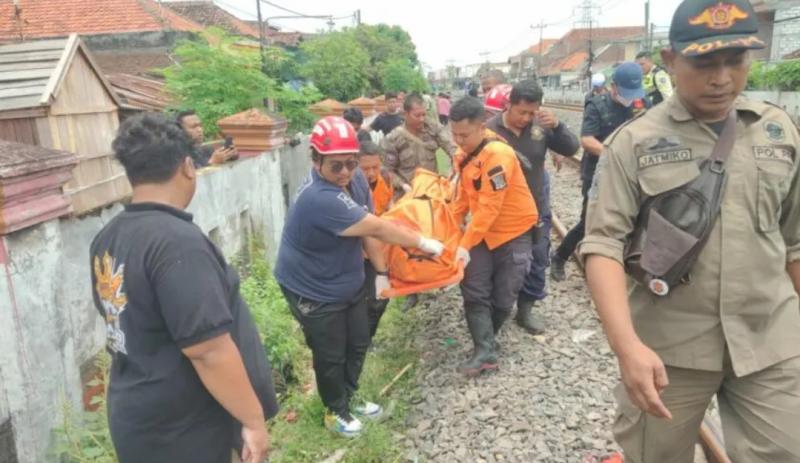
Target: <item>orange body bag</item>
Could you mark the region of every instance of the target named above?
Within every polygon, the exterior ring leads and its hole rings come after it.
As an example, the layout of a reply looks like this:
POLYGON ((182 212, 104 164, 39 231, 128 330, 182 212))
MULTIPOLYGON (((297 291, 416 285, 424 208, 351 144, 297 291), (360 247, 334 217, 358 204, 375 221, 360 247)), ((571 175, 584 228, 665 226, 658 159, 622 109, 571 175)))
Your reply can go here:
POLYGON ((462 236, 462 231, 450 208, 451 186, 447 179, 425 169, 418 169, 411 183, 412 190, 399 199, 387 212, 383 214, 382 218, 415 231, 426 237, 441 241, 446 246, 440 257, 433 257, 415 248, 405 248, 395 245, 386 246, 385 251, 392 289, 382 294, 387 297, 394 297, 418 293, 456 284, 463 278, 463 266, 456 261, 456 252, 462 236))

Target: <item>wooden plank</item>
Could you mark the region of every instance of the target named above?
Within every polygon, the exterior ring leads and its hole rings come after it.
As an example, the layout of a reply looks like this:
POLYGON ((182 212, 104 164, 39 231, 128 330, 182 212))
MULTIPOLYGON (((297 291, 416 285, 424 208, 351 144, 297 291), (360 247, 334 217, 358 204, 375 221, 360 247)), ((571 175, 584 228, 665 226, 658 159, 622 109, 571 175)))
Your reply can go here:
POLYGON ((56 115, 81 113, 85 111, 92 112, 99 112, 103 109, 110 111, 117 107, 114 101, 108 94, 102 82, 82 53, 76 53, 63 78, 51 107, 51 113, 56 115))
POLYGON ((51 61, 33 61, 31 62, 22 62, 4 63, 0 63, 0 72, 9 72, 17 70, 22 71, 22 70, 45 69, 53 69, 55 64, 51 61))
POLYGON ((53 68, 61 55, 62 49, 60 49, 29 52, 9 53, 4 53, 0 54, 0 63, 18 63, 34 61, 51 61, 53 68))
POLYGON ((41 95, 45 87, 39 84, 34 84, 34 85, 18 87, 9 89, 0 87, 0 99, 16 97, 38 96, 41 95))
POLYGON ((0 110, 0 120, 33 117, 46 117, 46 109, 43 107, 36 107, 34 108, 30 108, 7 110, 0 110))
POLYGON ((50 114, 56 116, 88 115, 103 114, 111 113, 117 110, 116 106, 110 105, 108 106, 86 107, 73 110, 68 110, 64 113, 64 108, 54 109, 50 111, 50 114))
POLYGON ((39 106, 39 102, 40 100, 38 95, 34 96, 29 96, 21 97, 7 98, 0 100, 0 111, 10 110, 14 109, 18 109, 31 108, 39 106))
POLYGON ((52 67, 47 69, 40 69, 16 71, 12 71, 0 72, 0 81, 13 81, 22 80, 37 79, 45 77, 49 77, 52 73, 52 67))
POLYGON ((50 76, 42 101, 44 103, 50 103, 50 97, 58 94, 60 87, 74 56, 78 43, 78 39, 76 34, 70 34, 70 35, 65 45, 64 50, 53 72, 50 76))
POLYGON ((25 42, 0 46, 0 54, 4 54, 39 51, 50 50, 63 50, 67 42, 68 38, 58 38, 60 39, 41 40, 37 41, 25 42))
POLYGON ((48 78, 42 78, 40 79, 33 79, 21 81, 16 81, 0 82, 0 89, 10 89, 21 88, 35 85, 46 86, 48 78))

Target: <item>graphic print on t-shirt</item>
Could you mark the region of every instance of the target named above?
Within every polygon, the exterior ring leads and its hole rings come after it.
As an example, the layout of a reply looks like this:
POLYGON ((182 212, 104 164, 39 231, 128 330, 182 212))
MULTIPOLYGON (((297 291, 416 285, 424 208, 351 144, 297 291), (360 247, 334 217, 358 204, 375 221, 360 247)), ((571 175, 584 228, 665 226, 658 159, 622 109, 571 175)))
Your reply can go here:
POLYGON ((127 304, 127 298, 123 290, 124 276, 124 264, 117 265, 116 260, 106 251, 101 259, 94 255, 93 264, 96 281, 95 289, 104 310, 107 335, 107 346, 112 352, 126 354, 125 335, 121 328, 119 318, 121 314, 125 309, 127 304))

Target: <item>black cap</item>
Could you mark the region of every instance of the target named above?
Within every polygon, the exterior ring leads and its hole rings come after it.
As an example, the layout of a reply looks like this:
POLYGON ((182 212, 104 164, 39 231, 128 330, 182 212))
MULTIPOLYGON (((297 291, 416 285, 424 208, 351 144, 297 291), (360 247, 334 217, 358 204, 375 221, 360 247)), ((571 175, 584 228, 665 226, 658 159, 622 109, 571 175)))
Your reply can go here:
POLYGON ((762 49, 767 46, 758 36, 758 23, 756 13, 748 0, 684 0, 678 7, 672 19, 669 35, 670 44, 675 51, 685 56, 697 56, 725 49, 762 49))

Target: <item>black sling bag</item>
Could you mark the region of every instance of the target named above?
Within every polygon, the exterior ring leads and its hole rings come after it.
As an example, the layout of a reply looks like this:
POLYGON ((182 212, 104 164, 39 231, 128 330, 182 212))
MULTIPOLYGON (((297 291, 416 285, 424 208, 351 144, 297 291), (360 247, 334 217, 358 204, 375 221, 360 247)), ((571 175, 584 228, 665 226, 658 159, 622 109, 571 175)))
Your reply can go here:
POLYGON ((736 126, 736 113, 734 109, 728 117, 709 158, 699 163, 700 175, 687 184, 646 199, 640 210, 634 230, 625 250, 624 261, 626 272, 656 295, 665 296, 677 285, 688 281, 689 273, 707 241, 718 217, 727 177, 725 170, 725 163, 734 145, 736 126))

